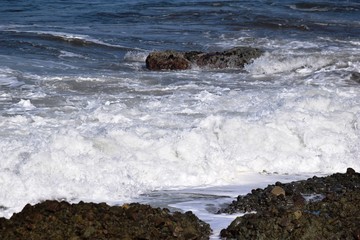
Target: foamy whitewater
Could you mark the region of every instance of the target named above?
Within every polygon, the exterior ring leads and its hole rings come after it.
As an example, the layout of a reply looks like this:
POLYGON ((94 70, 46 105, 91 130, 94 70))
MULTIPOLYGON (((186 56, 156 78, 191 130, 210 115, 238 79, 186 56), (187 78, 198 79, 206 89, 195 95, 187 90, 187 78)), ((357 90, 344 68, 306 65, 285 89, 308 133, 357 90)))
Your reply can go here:
POLYGON ((131 1, 127 3, 115 3, 111 1, 77 1, 73 3, 50 3, 41 0, 30 3, 26 1, 6 2, 0 6, 0 187, 0 216, 9 217, 23 208, 26 203, 37 203, 46 199, 62 199, 73 202, 82 200, 115 204, 136 201, 183 211, 191 210, 214 227, 214 237, 236 216, 214 215, 215 210, 236 196, 277 181, 290 181, 313 176, 345 171, 348 166, 360 172, 360 4, 355 1, 323 1, 318 4, 311 1, 274 1, 270 4, 262 1, 131 1), (181 50, 221 51, 236 46, 251 46, 265 49, 265 54, 243 69, 169 71, 151 72, 145 69, 145 58, 150 51, 168 49, 181 50))

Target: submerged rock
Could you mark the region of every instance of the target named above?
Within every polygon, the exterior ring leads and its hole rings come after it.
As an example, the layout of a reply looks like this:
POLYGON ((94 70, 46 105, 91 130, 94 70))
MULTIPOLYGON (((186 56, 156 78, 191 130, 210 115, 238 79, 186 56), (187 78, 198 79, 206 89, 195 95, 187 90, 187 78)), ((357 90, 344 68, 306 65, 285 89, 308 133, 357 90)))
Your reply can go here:
POLYGON ((360 72, 353 72, 351 75, 351 80, 356 81, 354 82, 360 83, 360 72))
POLYGON ((111 207, 104 203, 97 204, 93 203, 86 203, 70 204, 66 202, 50 201, 46 201, 32 206, 27 204, 21 212, 13 215, 9 220, 0 217, 0 239, 5 239, 9 240, 16 239, 70 239, 74 240, 87 239, 182 239, 208 239, 211 231, 209 225, 203 222, 190 212, 182 213, 178 212, 170 213, 168 209, 153 208, 148 205, 134 203, 121 206, 115 206, 111 207))
POLYGON ((229 227, 221 231, 221 237, 227 239, 342 239, 360 239, 360 174, 349 168, 345 174, 338 173, 325 177, 314 177, 307 180, 283 184, 279 182, 264 189, 257 189, 245 196, 241 196, 228 207, 219 211, 230 213, 237 212, 256 211, 256 214, 247 214, 234 220, 229 227), (276 187, 280 187, 285 190, 285 195, 282 193, 276 196, 273 191, 276 187))
POLYGON ((181 70, 190 69, 192 66, 196 66, 204 68, 222 69, 225 68, 243 68, 245 64, 251 63, 252 60, 261 56, 263 52, 262 50, 256 48, 246 47, 237 47, 221 52, 217 52, 207 53, 195 51, 186 52, 166 51, 158 51, 150 53, 146 59, 146 67, 150 70, 181 70))

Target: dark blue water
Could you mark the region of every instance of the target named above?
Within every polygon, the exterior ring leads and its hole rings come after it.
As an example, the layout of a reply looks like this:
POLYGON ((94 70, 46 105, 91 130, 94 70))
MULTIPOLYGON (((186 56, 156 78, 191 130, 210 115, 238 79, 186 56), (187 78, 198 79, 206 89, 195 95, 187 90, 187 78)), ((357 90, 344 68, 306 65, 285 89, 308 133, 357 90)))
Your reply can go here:
MULTIPOLYGON (((353 39, 358 39, 360 32, 360 1, 179 1, 82 1, 35 1, 2 1, 0 8, 0 42, 1 46, 0 54, 9 58, 19 57, 20 59, 40 61, 53 61, 78 67, 85 71, 119 70, 118 64, 122 61, 127 50, 139 48, 144 50, 165 49, 188 50, 216 50, 220 48, 215 45, 222 39, 242 37, 244 33, 256 38, 293 39, 310 42, 321 37, 347 41, 353 39), (65 51, 86 56, 81 62, 70 59, 59 59, 60 51, 65 51)), ((45 71, 37 63, 32 66, 25 66, 31 71, 45 71)), ((15 68, 17 60, 8 59, 3 65, 15 68)), ((54 67, 53 71, 57 71, 59 67, 54 67)))

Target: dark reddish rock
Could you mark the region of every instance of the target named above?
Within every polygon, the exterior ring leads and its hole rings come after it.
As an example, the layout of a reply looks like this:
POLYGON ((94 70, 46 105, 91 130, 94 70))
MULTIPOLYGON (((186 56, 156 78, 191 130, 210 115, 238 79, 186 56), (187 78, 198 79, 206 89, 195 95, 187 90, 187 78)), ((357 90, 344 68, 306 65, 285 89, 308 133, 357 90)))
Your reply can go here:
POLYGON ((153 208, 147 205, 143 205, 135 203, 119 206, 115 206, 111 207, 104 203, 97 204, 93 203, 86 203, 70 204, 66 202, 50 201, 46 201, 32 206, 27 204, 21 212, 13 215, 9 220, 0 217, 0 239, 12 240, 19 239, 32 239, 36 240, 47 239, 70 239, 74 240, 87 239, 101 239, 99 240, 115 239, 208 239, 211 231, 209 225, 203 222, 190 212, 182 213, 178 212, 170 213, 168 209, 153 208))
POLYGON ((150 53, 146 59, 146 67, 151 70, 182 70, 189 69, 191 65, 191 62, 185 58, 183 53, 181 53, 173 51, 165 51, 161 52, 154 52, 150 53))
POLYGON ((261 56, 263 52, 262 50, 256 48, 246 47, 237 47, 221 52, 217 52, 207 53, 195 51, 186 52, 166 51, 158 51, 150 53, 146 59, 146 67, 150 70, 182 70, 189 69, 193 66, 204 68, 216 69, 233 68, 243 68, 245 64, 251 63, 253 59, 257 58, 261 56))

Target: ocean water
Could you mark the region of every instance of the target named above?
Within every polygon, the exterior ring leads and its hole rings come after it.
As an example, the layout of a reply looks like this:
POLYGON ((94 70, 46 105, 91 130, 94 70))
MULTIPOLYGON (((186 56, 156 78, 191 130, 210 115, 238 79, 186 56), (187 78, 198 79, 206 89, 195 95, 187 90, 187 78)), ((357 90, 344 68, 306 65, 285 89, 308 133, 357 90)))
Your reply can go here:
POLYGON ((45 199, 63 199, 74 202, 81 200, 117 204, 130 201, 138 201, 185 210, 192 210, 211 222, 220 219, 213 225, 217 228, 232 220, 227 216, 213 215, 214 210, 235 196, 276 180, 289 181, 314 174, 319 175, 345 171, 348 166, 360 171, 360 1, 260 0, 255 1, 175 0, 170 1, 147 0, 120 1, 100 0, 47 1, 1 0, 0 12, 0 216, 10 217, 27 203, 36 203, 45 199), (265 54, 243 69, 167 71, 152 72, 145 69, 145 59, 150 51, 170 49, 182 51, 220 51, 237 46, 250 46, 264 49, 265 54))

